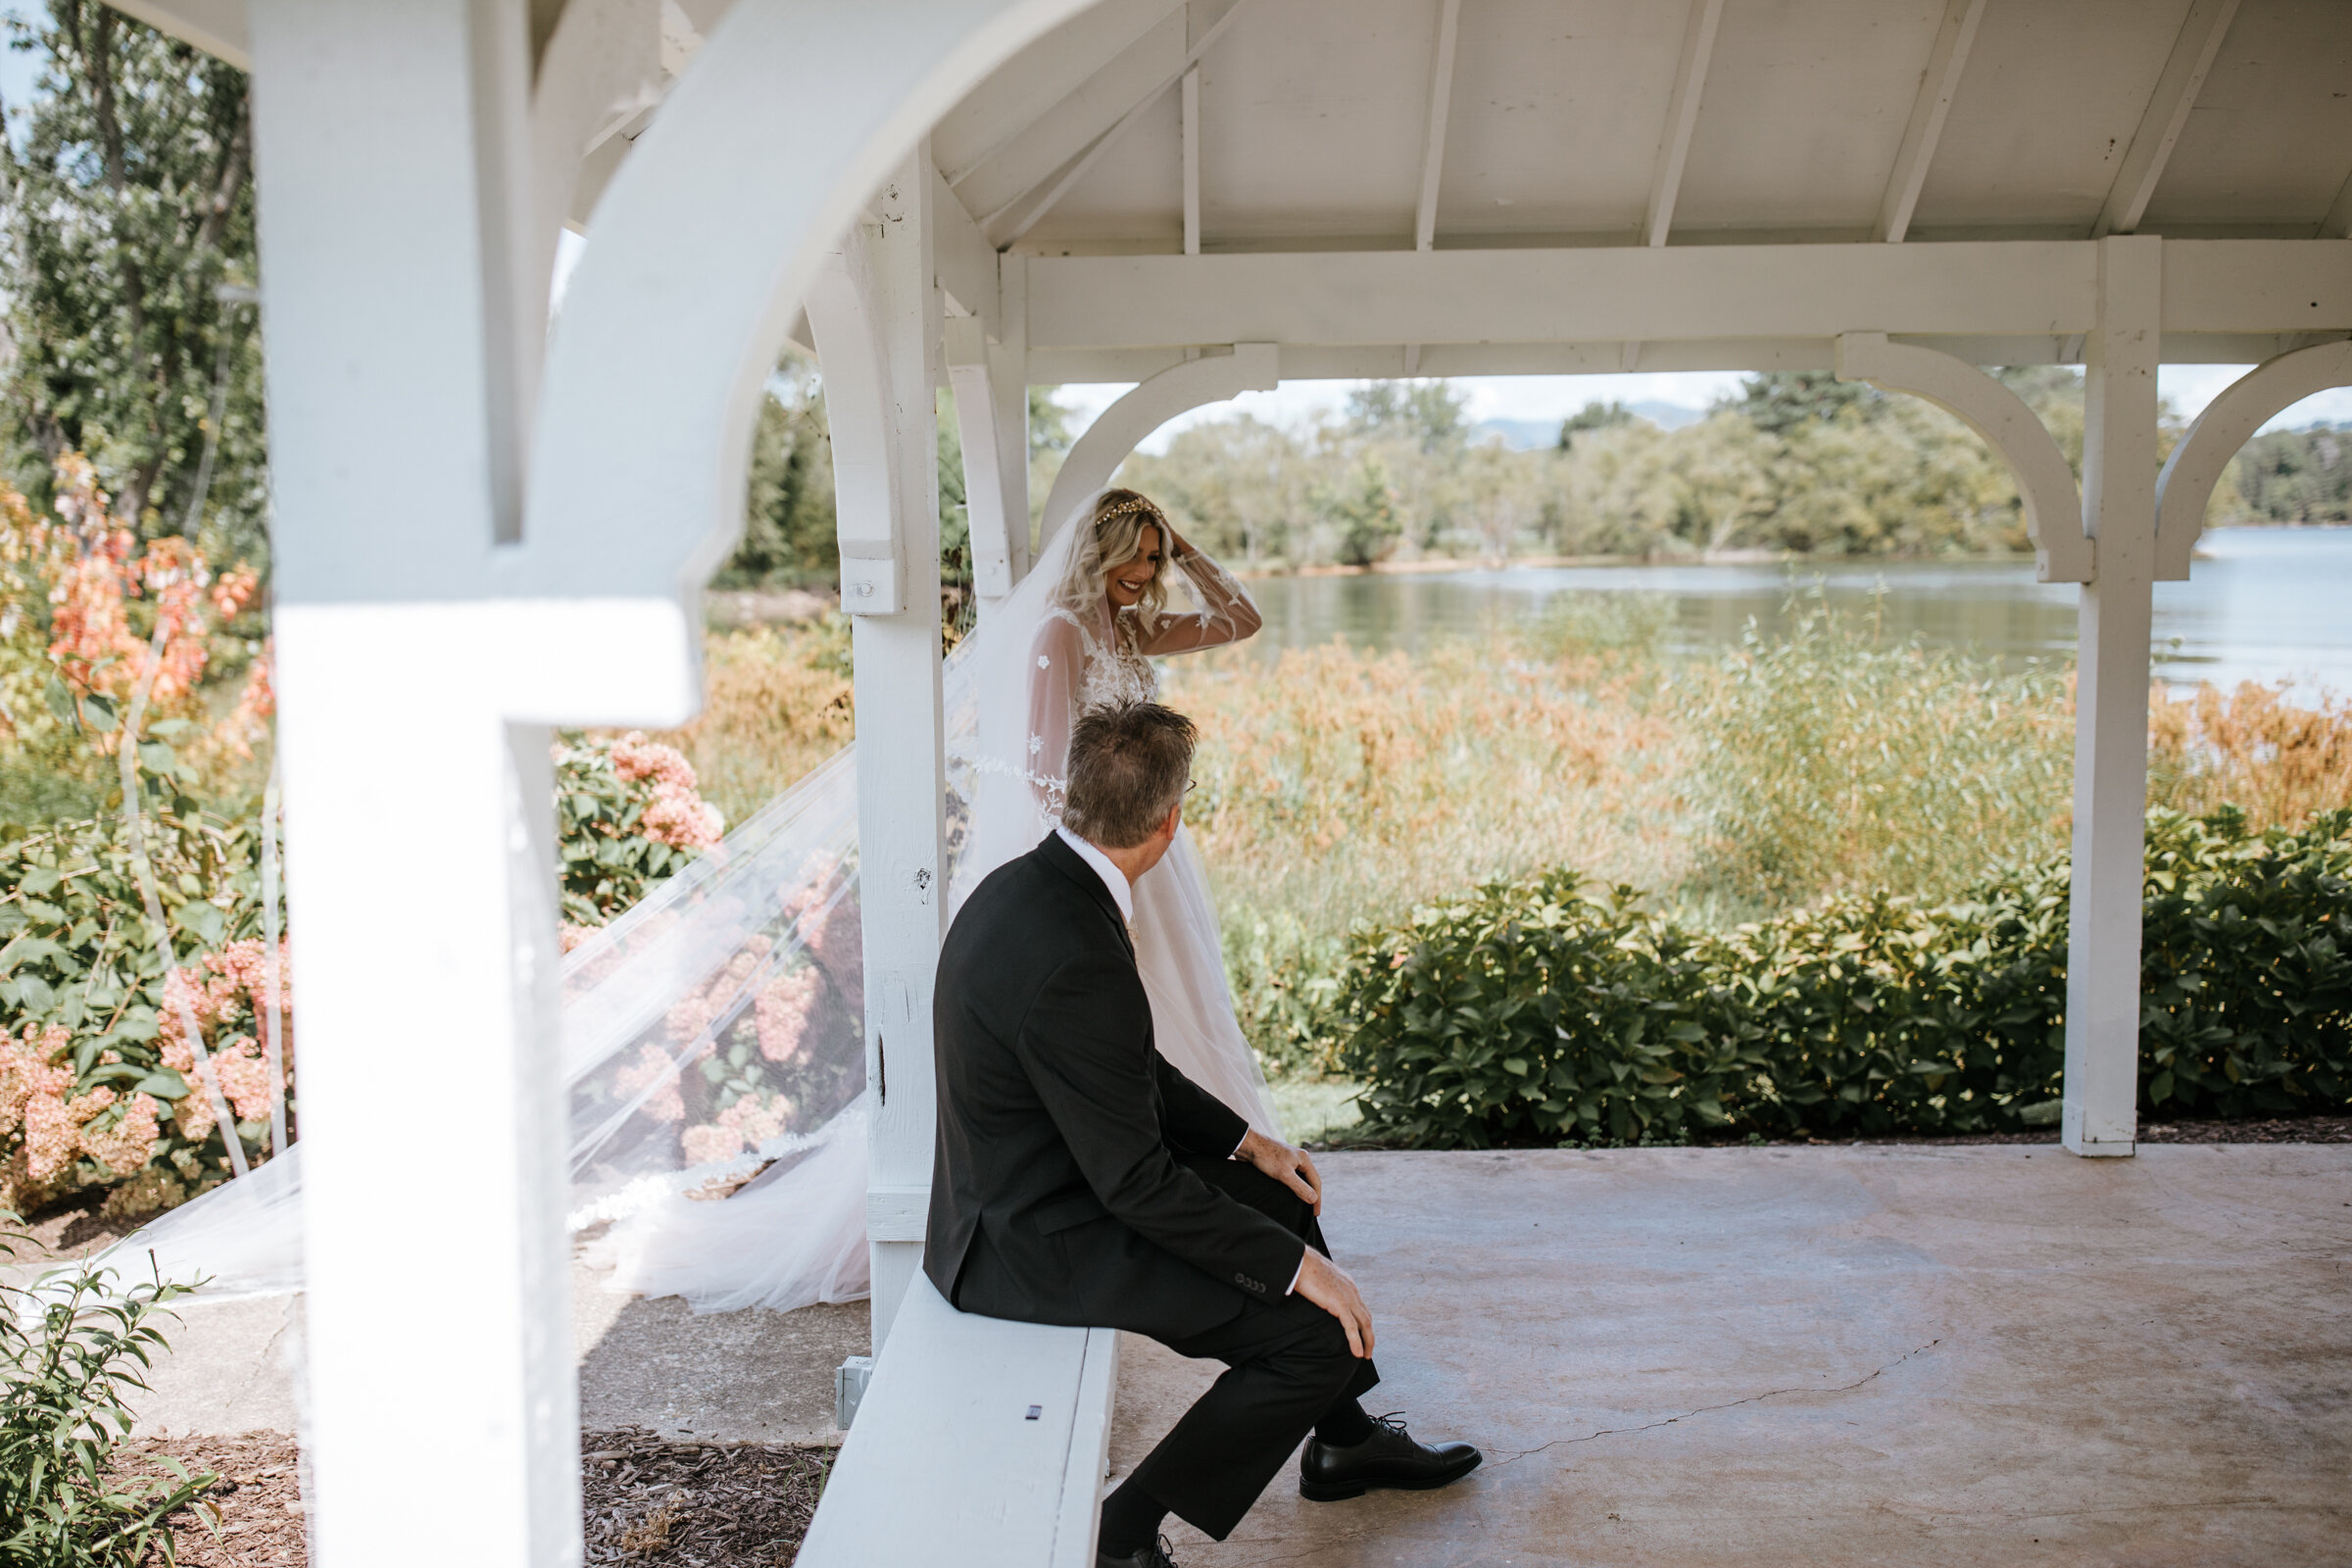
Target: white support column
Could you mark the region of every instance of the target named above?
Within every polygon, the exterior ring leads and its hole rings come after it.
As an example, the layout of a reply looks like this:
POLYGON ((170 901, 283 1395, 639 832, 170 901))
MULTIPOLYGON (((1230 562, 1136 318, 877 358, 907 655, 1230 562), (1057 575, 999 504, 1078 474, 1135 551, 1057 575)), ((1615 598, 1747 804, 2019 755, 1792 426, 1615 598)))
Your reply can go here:
POLYGON ((2099 240, 2098 319, 2086 342, 2086 415, 2083 466, 2083 520, 2095 550, 2096 576, 2081 589, 2076 762, 2063 1130, 2065 1148, 2082 1155, 2130 1155, 2135 1144, 2147 732, 2155 543, 2162 242, 2150 236, 2099 240))
POLYGON ((411 1514, 419 1454, 465 1480, 435 1503, 436 1521, 469 1562, 551 1568, 580 1560, 576 1404, 564 1229, 564 1108, 555 1023, 556 918, 548 718, 529 672, 569 648, 526 642, 527 609, 490 598, 491 560, 520 529, 523 423, 545 321, 529 273, 526 15, 523 0, 258 0, 251 8, 277 571, 275 623, 297 1008, 302 1018, 308 1416, 304 1446, 316 1507, 313 1560, 330 1568, 409 1564, 416 1548, 383 1522, 411 1514), (384 1002, 387 933, 434 989, 431 1025, 384 1002), (437 758, 435 787, 419 792, 374 760, 391 735, 437 758), (430 874, 387 873, 385 832, 391 822, 437 849, 430 874), (386 1083, 390 1071, 463 1088, 464 1114, 442 1112, 386 1083), (399 1289, 399 1270, 421 1257, 457 1288, 399 1289))
POLYGON ((854 615, 867 1074, 870 1093, 868 1235, 871 1251, 873 1343, 877 1353, 921 1257, 923 1204, 930 1181, 935 1127, 931 998, 944 918, 944 771, 935 419, 932 368, 940 361, 942 321, 932 251, 933 181, 927 153, 918 151, 885 186, 872 207, 881 220, 851 235, 841 264, 809 294, 808 311, 826 382, 834 447, 845 606, 854 615))
POLYGON ((1029 552, 1026 365, 1019 298, 1020 258, 1002 258, 1011 286, 1000 288, 1005 341, 990 343, 979 318, 963 318, 947 320, 944 344, 961 446, 975 586, 983 618, 1026 574, 1029 552))

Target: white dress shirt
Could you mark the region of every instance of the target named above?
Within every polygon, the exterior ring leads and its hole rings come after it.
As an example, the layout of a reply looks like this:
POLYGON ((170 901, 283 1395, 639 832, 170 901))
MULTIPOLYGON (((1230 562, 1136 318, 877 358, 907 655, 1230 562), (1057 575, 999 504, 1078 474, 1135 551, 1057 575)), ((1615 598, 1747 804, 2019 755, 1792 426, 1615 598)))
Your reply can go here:
POLYGON ((1131 926, 1134 917, 1132 886, 1124 872, 1099 848, 1057 824, 1054 830, 1057 836, 1096 871, 1109 892, 1121 914, 1122 919, 1131 926))
MULTIPOLYGON (((1100 876, 1121 913, 1122 919, 1133 927, 1133 889, 1126 875, 1101 849, 1057 824, 1054 832, 1100 876)), ((1284 1295, 1295 1291, 1298 1276, 1303 1270, 1303 1254, 1298 1271, 1284 1295)), ((1235 1154, 1239 1153, 1241 1146, 1237 1143, 1235 1154)), ((1242 1141, 1247 1142, 1247 1128, 1242 1141)))

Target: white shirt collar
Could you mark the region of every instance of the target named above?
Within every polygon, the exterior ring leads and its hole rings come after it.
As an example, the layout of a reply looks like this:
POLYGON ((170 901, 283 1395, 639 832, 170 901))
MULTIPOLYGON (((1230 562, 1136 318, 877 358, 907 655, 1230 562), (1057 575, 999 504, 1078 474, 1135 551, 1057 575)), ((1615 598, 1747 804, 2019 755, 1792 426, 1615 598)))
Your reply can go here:
POLYGON ((1054 833, 1097 872, 1111 895, 1124 920, 1132 924, 1133 914, 1132 887, 1123 871, 1097 847, 1057 824, 1054 833))

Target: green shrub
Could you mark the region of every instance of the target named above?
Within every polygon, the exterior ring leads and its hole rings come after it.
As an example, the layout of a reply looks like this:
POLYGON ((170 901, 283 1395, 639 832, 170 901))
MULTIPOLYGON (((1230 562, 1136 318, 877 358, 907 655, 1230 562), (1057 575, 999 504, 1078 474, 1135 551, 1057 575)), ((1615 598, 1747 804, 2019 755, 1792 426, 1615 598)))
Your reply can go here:
MULTIPOLYGON (((1368 1084, 1362 1102, 1368 1134, 1434 1148, 1514 1143, 1680 1139, 1701 1129, 1832 1135, 2015 1130, 2061 1093, 2069 893, 2064 859, 2006 871, 1950 905, 1857 894, 1715 937, 1643 910, 1631 888, 1596 895, 1572 871, 1495 883, 1417 911, 1405 924, 1356 931, 1327 1025, 1347 1069, 1368 1084)), ((2248 833, 2241 813, 2226 809, 2198 819, 2151 811, 2144 908, 2141 1111, 2230 1117, 2333 1110, 2352 1102, 2352 809, 2321 814, 2299 832, 2248 833)))
MULTIPOLYGON (((136 1568, 152 1559, 175 1562, 174 1540, 163 1521, 219 1482, 216 1473, 191 1474, 173 1458, 159 1458, 169 1475, 122 1478, 111 1463, 116 1445, 133 1429, 128 1391, 147 1388, 142 1373, 167 1341, 152 1319, 190 1288, 155 1280, 118 1291, 111 1271, 82 1268, 35 1291, 0 1285, 0 1568, 136 1568)), ((15 1216, 0 1209, 0 1258, 13 1258, 24 1236, 12 1229, 15 1216)))

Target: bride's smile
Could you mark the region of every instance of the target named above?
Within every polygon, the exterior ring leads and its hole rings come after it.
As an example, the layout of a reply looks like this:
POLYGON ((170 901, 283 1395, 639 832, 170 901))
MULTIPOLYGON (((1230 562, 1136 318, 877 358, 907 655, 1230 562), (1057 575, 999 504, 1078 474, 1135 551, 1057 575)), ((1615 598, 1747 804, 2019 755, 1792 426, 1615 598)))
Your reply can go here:
POLYGON ((1109 568, 1106 574, 1106 595, 1114 610, 1129 609, 1140 603, 1152 582, 1161 574, 1165 557, 1159 528, 1148 525, 1140 531, 1136 556, 1109 568))

